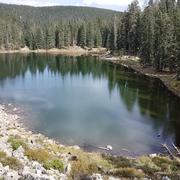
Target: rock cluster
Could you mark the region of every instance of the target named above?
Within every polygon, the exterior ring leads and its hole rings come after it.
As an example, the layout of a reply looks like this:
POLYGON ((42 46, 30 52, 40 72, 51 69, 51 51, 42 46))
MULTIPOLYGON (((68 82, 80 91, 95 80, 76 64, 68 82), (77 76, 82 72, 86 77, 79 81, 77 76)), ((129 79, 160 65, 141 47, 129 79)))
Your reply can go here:
POLYGON ((49 143, 54 143, 54 141, 47 138, 40 134, 34 134, 30 131, 25 130, 22 126, 22 124, 18 123, 18 116, 7 113, 5 111, 3 106, 0 106, 0 151, 5 153, 7 157, 12 157, 18 160, 22 165, 21 169, 15 170, 11 169, 8 165, 4 166, 1 162, 0 165, 0 177, 1 177, 8 180, 13 179, 11 180, 16 180, 20 179, 24 180, 43 179, 47 179, 51 180, 60 179, 64 180, 68 178, 66 174, 70 172, 70 167, 68 164, 68 172, 64 171, 65 172, 59 172, 58 170, 54 169, 50 169, 48 170, 43 167, 43 165, 36 161, 31 160, 30 161, 26 155, 25 157, 25 151, 23 147, 21 146, 14 150, 13 149, 11 145, 8 141, 9 137, 14 136, 18 136, 24 138, 22 139, 27 139, 27 145, 31 148, 40 148, 41 144, 36 141, 40 138, 49 143))

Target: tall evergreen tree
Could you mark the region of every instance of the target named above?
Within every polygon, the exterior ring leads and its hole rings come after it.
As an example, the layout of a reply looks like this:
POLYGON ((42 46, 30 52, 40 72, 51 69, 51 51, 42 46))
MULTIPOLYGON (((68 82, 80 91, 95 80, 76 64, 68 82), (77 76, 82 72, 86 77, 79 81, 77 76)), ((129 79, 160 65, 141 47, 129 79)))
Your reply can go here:
POLYGON ((155 30, 154 32, 155 24, 154 11, 152 5, 151 6, 150 4, 152 4, 150 0, 150 2, 149 5, 149 6, 145 8, 143 14, 142 13, 141 24, 141 30, 142 34, 141 39, 141 50, 142 62, 145 64, 152 64, 152 63, 154 60, 154 50, 155 52, 154 45, 154 40, 155 30))
POLYGON ((85 47, 86 45, 86 30, 84 22, 79 29, 78 34, 77 40, 77 44, 82 47, 85 47))
POLYGON ((134 0, 129 6, 127 16, 127 29, 128 33, 127 35, 128 41, 128 53, 134 55, 132 54, 136 54, 136 50, 140 47, 137 47, 137 44, 140 43, 136 41, 137 37, 137 33, 139 26, 138 26, 140 15, 140 7, 138 1, 139 0, 134 0))

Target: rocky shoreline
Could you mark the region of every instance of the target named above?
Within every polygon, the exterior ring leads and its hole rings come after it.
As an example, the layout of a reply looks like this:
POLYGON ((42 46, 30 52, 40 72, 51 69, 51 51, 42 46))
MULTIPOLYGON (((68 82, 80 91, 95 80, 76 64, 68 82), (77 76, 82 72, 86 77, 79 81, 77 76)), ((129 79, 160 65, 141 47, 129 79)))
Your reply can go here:
POLYGON ((24 128, 22 123, 20 123, 18 115, 7 112, 4 106, 0 105, 0 179, 15 180, 54 180, 88 179, 89 180, 115 180, 123 178, 130 179, 141 179, 146 180, 155 178, 156 179, 160 179, 167 180, 180 178, 180 159, 176 158, 172 160, 167 156, 162 157, 155 154, 148 156, 144 156, 136 158, 116 157, 96 153, 84 152, 77 146, 65 146, 58 143, 53 140, 46 137, 41 134, 36 134, 24 128))
MULTIPOLYGON (((164 155, 152 154, 134 158, 132 157, 116 157, 94 152, 85 152, 78 146, 65 146, 41 134, 34 133, 25 128, 16 112, 16 111, 11 112, 2 105, 0 105, 0 179, 15 180, 43 180, 47 179, 52 180, 69 180, 73 179, 78 180, 82 179, 93 180, 107 180, 130 179, 139 179, 146 180, 154 179, 161 180, 180 179, 180 160, 179 156, 171 157, 164 155)), ((136 58, 132 61, 132 57, 121 59, 118 57, 112 57, 108 58, 103 56, 104 52, 101 51, 102 55, 98 55, 96 50, 90 55, 100 56, 101 59, 106 61, 115 65, 119 64, 132 69, 139 73, 156 78, 164 78, 164 75, 158 75, 150 74, 154 71, 149 71, 149 69, 143 70, 136 58)))

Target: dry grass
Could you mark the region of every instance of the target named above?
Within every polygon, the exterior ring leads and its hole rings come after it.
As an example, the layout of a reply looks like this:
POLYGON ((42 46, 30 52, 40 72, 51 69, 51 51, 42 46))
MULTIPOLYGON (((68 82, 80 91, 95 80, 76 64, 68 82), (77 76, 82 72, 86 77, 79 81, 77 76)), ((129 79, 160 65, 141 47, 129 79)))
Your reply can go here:
POLYGON ((145 176, 145 174, 141 171, 143 170, 134 169, 136 168, 132 168, 126 167, 128 168, 121 168, 114 170, 111 172, 110 173, 111 175, 119 177, 128 178, 144 178, 145 176))
POLYGON ((22 165, 19 160, 13 157, 8 157, 5 152, 0 151, 0 162, 1 162, 3 166, 9 166, 11 169, 18 170, 22 168, 22 165))
POLYGON ((41 163, 44 163, 50 159, 51 159, 51 156, 47 150, 43 149, 26 149, 25 152, 25 156, 27 156, 29 160, 32 160, 37 161, 41 163))

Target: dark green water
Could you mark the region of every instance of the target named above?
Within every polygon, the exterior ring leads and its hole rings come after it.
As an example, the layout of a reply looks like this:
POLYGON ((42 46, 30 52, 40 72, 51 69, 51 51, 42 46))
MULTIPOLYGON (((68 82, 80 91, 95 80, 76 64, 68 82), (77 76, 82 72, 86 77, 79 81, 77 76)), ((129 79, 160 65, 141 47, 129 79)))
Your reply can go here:
POLYGON ((105 146, 109 144, 113 146, 113 153, 124 153, 122 149, 124 148, 136 154, 156 152, 162 150, 159 143, 170 143, 173 141, 180 146, 180 101, 172 95, 164 88, 160 82, 134 74, 134 73, 119 66, 112 66, 93 57, 76 57, 78 58, 48 55, 38 55, 34 54, 24 55, 17 55, 0 55, 0 96, 1 102, 13 103, 24 108, 29 115, 25 122, 31 129, 45 134, 67 144, 80 145, 90 149, 91 146, 105 146))

